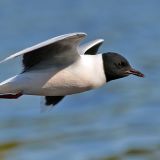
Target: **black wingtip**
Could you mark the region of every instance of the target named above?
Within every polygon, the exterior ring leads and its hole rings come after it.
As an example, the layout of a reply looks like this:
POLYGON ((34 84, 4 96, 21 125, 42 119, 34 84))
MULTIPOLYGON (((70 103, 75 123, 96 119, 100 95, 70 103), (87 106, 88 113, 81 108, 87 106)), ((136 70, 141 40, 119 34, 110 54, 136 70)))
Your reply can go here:
POLYGON ((45 100, 45 105, 48 106, 53 105, 54 106, 58 104, 64 97, 65 96, 46 96, 45 98, 46 102, 45 100))

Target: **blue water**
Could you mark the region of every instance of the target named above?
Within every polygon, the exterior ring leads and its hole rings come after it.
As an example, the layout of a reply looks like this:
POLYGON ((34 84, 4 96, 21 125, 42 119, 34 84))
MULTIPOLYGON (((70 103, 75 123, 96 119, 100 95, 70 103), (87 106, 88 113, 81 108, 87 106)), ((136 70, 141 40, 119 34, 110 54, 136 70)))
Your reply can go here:
MULTIPOLYGON (((132 76, 108 83, 107 85, 99 89, 81 94, 66 97, 61 103, 50 112, 40 113, 40 107, 43 99, 39 97, 25 96, 16 100, 0 100, 0 160, 83 160, 160 160, 160 154, 160 84, 160 74, 159 70, 160 66, 160 12, 159 8, 160 4, 160 0, 136 0, 132 1, 126 0, 83 0, 79 1, 71 0, 46 0, 44 1, 0 0, 0 60, 11 54, 24 48, 58 35, 71 32, 82 31, 88 34, 86 41, 98 38, 103 38, 106 40, 100 50, 101 52, 114 51, 123 54, 135 68, 140 70, 147 76, 143 79, 132 76)), ((11 76, 20 72, 21 70, 20 58, 0 65, 0 80, 2 81, 11 76)))

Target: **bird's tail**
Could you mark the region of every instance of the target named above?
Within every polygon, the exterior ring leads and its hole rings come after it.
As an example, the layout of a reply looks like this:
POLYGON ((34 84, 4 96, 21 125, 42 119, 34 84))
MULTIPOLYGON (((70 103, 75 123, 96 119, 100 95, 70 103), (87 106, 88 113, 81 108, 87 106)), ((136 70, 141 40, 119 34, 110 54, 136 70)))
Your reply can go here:
POLYGON ((9 99, 15 99, 23 95, 22 94, 21 92, 16 90, 13 86, 13 82, 12 84, 11 79, 9 79, 0 83, 0 98, 9 99))

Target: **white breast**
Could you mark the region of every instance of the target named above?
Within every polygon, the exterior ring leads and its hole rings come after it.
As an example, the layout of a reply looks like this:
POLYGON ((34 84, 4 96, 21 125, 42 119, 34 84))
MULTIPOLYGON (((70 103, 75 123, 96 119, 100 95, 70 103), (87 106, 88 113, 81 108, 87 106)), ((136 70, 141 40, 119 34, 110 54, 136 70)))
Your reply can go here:
POLYGON ((106 81, 104 74, 102 60, 101 55, 92 56, 86 55, 82 55, 80 60, 79 61, 64 69, 58 72, 53 76, 43 85, 43 89, 51 90, 51 93, 52 95, 54 90, 54 94, 62 95, 71 94, 82 92, 95 88, 99 87, 105 83, 106 81))

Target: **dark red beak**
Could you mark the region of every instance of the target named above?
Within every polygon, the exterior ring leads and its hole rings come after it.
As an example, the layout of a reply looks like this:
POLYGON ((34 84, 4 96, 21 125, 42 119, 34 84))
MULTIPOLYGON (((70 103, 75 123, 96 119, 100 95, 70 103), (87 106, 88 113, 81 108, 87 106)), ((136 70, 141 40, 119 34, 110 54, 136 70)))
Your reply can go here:
POLYGON ((141 72, 134 69, 131 69, 125 72, 128 74, 130 74, 135 75, 139 77, 143 77, 144 79, 144 74, 141 73, 141 72))

